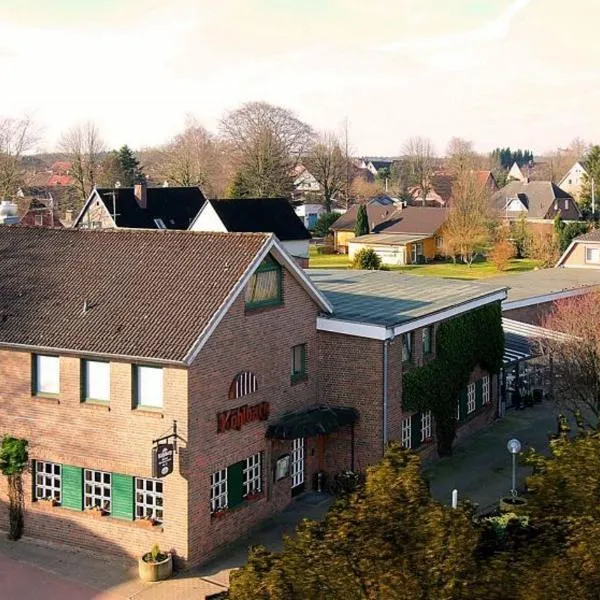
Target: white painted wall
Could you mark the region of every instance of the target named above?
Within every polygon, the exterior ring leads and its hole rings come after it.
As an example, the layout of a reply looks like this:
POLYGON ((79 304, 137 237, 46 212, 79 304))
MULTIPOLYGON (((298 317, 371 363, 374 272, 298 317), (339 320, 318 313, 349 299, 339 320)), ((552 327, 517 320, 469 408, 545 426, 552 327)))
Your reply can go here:
POLYGON ((290 255, 297 257, 308 258, 309 254, 309 240, 305 240, 283 241, 280 240, 281 244, 290 255))
POLYGON ((193 231, 226 232, 227 231, 223 223, 209 201, 207 201, 201 208, 198 214, 189 226, 188 230, 193 231))
POLYGON ((371 246, 367 244, 358 243, 350 241, 348 244, 348 252, 350 261, 353 261, 355 254, 360 250, 364 248, 372 248, 380 258, 383 264, 392 265, 398 265, 402 266, 407 264, 406 259, 406 247, 398 245, 371 246))

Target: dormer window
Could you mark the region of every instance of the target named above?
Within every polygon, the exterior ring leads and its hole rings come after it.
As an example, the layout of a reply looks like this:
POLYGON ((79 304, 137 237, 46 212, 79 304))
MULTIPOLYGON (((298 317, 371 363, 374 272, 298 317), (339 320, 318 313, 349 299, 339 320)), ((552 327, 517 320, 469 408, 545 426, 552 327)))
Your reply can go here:
POLYGON ((257 379, 254 373, 247 371, 243 371, 238 373, 232 382, 229 391, 229 399, 236 399, 255 392, 258 390, 257 379))
POLYGON ((246 289, 245 298, 246 308, 257 308, 281 304, 283 301, 283 291, 282 270, 280 265, 270 257, 267 257, 259 266, 251 277, 246 289))

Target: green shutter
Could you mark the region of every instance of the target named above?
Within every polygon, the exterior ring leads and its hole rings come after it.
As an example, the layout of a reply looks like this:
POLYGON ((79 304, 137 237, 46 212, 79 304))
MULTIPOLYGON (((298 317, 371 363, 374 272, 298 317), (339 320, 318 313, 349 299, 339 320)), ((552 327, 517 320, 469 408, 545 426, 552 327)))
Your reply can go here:
POLYGON ((467 420, 468 410, 468 399, 467 386, 461 390, 459 398, 460 408, 460 422, 467 420))
POLYGON ((483 403, 483 383, 482 379, 481 379, 476 382, 476 395, 475 399, 476 403, 476 410, 480 409, 482 407, 483 403))
POLYGON ((111 483, 112 505, 111 515, 116 518, 126 520, 134 520, 135 510, 134 477, 115 473, 111 473, 111 483))
POLYGON ((245 460, 232 465, 227 468, 227 479, 228 501, 228 508, 233 508, 243 502, 243 470, 245 466, 245 460))
POLYGON ((421 433, 422 417, 420 412, 413 414, 411 418, 411 447, 414 451, 419 448, 421 444, 421 433))
POLYGON ((66 465, 62 465, 61 474, 61 505, 66 508, 83 511, 83 469, 76 467, 66 465))

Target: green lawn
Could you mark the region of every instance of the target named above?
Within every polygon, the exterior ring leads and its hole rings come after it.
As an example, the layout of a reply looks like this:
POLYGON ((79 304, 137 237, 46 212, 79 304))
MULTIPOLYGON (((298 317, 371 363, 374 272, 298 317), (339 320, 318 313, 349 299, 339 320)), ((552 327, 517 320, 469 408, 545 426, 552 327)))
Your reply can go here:
MULTIPOLYGON (((390 270, 400 271, 415 275, 462 279, 484 279, 501 275, 532 270, 537 266, 537 262, 530 259, 512 259, 506 271, 499 271, 491 262, 483 261, 474 263, 471 267, 463 264, 453 264, 449 262, 438 262, 420 265, 412 265, 401 267, 389 266, 390 270)), ((309 264, 309 268, 333 268, 348 269, 350 265, 347 255, 332 254, 328 255, 318 255, 315 248, 311 247, 309 264)))

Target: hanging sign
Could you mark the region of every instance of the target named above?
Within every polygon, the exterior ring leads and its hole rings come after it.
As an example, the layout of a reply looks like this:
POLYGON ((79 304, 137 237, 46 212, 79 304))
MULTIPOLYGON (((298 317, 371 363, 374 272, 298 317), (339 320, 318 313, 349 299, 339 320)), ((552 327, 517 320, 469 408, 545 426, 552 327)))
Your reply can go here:
POLYGON ((217 413, 217 433, 221 433, 233 429, 240 430, 243 425, 255 421, 263 421, 268 419, 270 411, 270 406, 268 402, 262 402, 255 405, 244 405, 236 409, 228 410, 223 412, 217 413))
POLYGON ((174 452, 175 454, 174 444, 170 443, 158 443, 153 449, 153 478, 162 478, 172 473, 174 466, 174 452))

